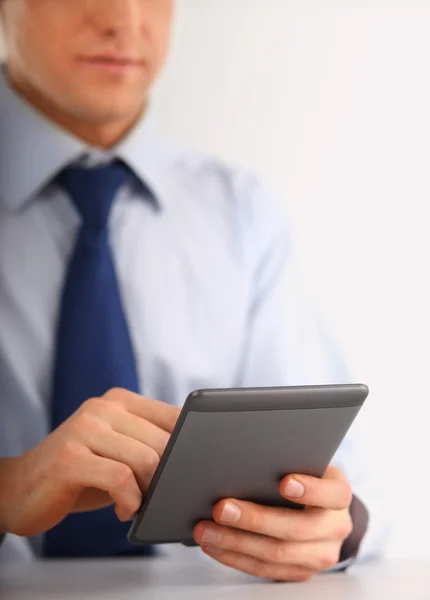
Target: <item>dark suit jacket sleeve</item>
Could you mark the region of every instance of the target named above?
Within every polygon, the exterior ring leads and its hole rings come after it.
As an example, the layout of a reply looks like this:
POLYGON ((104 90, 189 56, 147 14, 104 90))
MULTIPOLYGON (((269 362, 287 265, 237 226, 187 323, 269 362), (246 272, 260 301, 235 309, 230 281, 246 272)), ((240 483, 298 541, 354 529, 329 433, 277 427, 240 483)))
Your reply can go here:
POLYGON ((367 530, 369 519, 369 514, 367 509, 363 503, 354 495, 350 508, 350 512, 353 524, 353 530, 349 537, 345 541, 342 547, 339 563, 357 556, 360 546, 367 530))

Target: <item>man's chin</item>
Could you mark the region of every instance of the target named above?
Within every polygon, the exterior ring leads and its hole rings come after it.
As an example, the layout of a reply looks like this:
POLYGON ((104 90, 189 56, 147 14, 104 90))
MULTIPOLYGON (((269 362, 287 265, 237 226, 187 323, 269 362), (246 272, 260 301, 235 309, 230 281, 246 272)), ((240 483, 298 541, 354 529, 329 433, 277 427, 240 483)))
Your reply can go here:
POLYGON ((81 103, 80 106, 75 106, 72 110, 74 117, 91 124, 95 126, 100 126, 119 123, 131 122, 137 119, 143 111, 145 103, 144 98, 138 106, 136 103, 124 103, 112 101, 106 102, 106 98, 99 102, 94 101, 81 103))

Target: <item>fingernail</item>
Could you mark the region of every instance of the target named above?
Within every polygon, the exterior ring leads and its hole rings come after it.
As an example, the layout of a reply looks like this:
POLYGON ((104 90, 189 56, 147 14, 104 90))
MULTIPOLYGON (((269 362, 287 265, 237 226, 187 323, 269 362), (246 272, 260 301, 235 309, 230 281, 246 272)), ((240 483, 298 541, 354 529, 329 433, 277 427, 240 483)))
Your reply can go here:
POLYGON ((210 545, 218 545, 221 540, 221 535, 214 528, 208 527, 207 527, 204 532, 202 538, 202 543, 210 545))
POLYGON ((241 517, 241 511, 239 507, 231 502, 227 502, 225 505, 220 518, 220 521, 224 523, 231 524, 237 523, 241 517))
POLYGON ((292 498, 299 498, 303 496, 305 492, 305 488, 304 487, 301 483, 294 479, 291 479, 287 485, 284 490, 284 494, 289 497, 292 498))

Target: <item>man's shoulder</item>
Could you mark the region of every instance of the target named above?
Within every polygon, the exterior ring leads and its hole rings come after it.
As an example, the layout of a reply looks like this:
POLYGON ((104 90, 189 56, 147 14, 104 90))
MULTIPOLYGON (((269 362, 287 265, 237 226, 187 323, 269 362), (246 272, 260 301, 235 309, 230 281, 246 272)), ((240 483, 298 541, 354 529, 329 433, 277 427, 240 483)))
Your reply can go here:
POLYGON ((182 176, 184 180, 197 185, 212 185, 215 183, 224 188, 226 192, 239 192, 242 188, 253 184, 257 177, 252 171, 242 166, 226 160, 219 156, 195 150, 189 147, 177 144, 170 144, 170 150, 171 166, 178 175, 182 176))
POLYGON ((204 215, 212 220, 213 226, 221 222, 223 227, 230 227, 234 235, 243 239, 245 244, 252 247, 251 254, 261 248, 266 249, 281 239, 283 246, 290 240, 290 227, 288 213, 284 204, 280 202, 280 195, 276 193, 263 177, 253 170, 216 156, 176 146, 171 163, 176 192, 180 188, 180 193, 190 200, 193 205, 203 209, 204 215))

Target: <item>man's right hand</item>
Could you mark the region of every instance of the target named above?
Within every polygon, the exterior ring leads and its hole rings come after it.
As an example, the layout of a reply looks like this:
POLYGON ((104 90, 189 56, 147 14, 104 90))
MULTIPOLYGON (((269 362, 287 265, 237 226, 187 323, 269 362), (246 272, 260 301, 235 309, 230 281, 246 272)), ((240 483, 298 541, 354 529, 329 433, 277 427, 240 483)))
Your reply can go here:
POLYGON ((102 397, 88 400, 66 421, 37 446, 22 456, 0 460, 0 532, 12 533, 22 536, 30 536, 47 531, 64 519, 69 513, 93 510, 115 503, 115 512, 121 521, 130 520, 141 504, 143 494, 149 485, 179 415, 179 408, 120 389, 112 389, 102 397))

